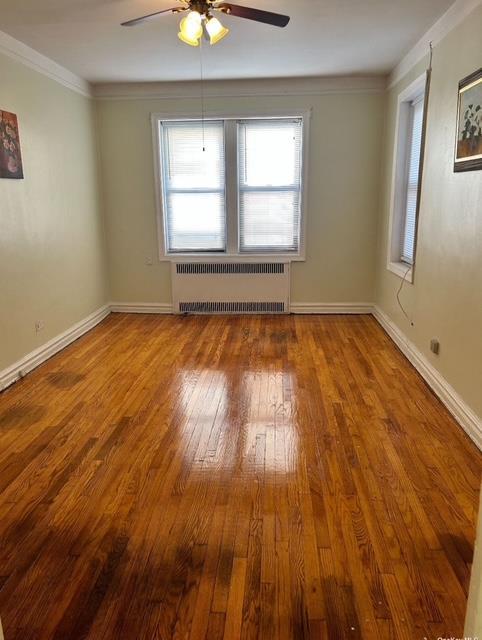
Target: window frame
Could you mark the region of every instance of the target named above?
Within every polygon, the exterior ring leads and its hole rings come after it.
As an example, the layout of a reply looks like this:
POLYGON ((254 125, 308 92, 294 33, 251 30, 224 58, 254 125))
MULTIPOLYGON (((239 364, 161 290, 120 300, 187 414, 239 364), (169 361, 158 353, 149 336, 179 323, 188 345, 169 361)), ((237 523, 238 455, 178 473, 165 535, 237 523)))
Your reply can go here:
MULTIPOLYGON (((237 172, 238 236, 238 251, 244 255, 255 255, 263 252, 252 248, 246 248, 242 249, 242 239, 241 229, 242 225, 241 204, 243 194, 252 193, 264 193, 269 194, 275 192, 295 193, 299 198, 299 214, 297 222, 298 242, 298 246, 301 240, 302 193, 303 185, 303 119, 301 118, 301 163, 300 170, 298 174, 299 182, 288 185, 280 185, 276 186, 272 185, 249 186, 243 182, 241 175, 243 173, 240 167, 241 148, 240 137, 240 128, 250 119, 236 120, 237 156, 238 163, 237 172)), ((270 255, 284 253, 278 249, 268 249, 264 252, 270 255)), ((300 118, 278 118, 274 120, 293 121, 299 121, 300 118)), ((297 250, 288 250, 285 252, 296 256, 299 252, 299 246, 297 250)), ((257 119, 253 118, 252 120, 258 123, 267 119, 257 119)), ((245 165, 245 172, 247 168, 245 165)))
POLYGON ((166 244, 166 223, 164 213, 164 188, 162 174, 161 122, 197 121, 201 119, 199 111, 178 112, 174 115, 170 113, 151 113, 153 146, 157 229, 159 262, 170 262, 257 262, 261 259, 272 262, 292 262, 305 260, 305 252, 308 169, 311 109, 288 109, 290 110, 257 111, 245 110, 241 113, 233 112, 205 111, 204 120, 223 120, 225 128, 225 170, 226 192, 226 251, 182 252, 168 252, 166 244), (238 175, 237 121, 253 119, 285 119, 287 118, 302 119, 303 130, 302 137, 301 204, 300 211, 300 231, 299 248, 297 252, 291 252, 248 253, 239 251, 238 175))
MULTIPOLYGON (((165 131, 161 130, 161 123, 159 123, 159 143, 160 165, 160 178, 162 185, 162 203, 163 213, 166 208, 169 197, 172 193, 187 193, 194 194, 215 193, 223 195, 224 205, 223 219, 225 232, 227 231, 227 190, 226 186, 227 182, 226 169, 226 141, 225 122, 219 120, 205 119, 207 125, 217 122, 222 124, 224 155, 224 180, 219 189, 212 189, 203 187, 179 189, 176 189, 169 186, 169 179, 164 175, 165 161, 168 157, 165 148, 161 147, 160 141, 165 139, 165 131)), ((183 250, 167 250, 168 241, 167 222, 168 215, 163 215, 163 221, 164 239, 166 246, 166 253, 170 255, 203 254, 209 255, 224 254, 227 247, 227 233, 225 233, 224 241, 224 248, 215 249, 183 250)), ((183 124, 190 121, 182 120, 184 121, 175 121, 183 124)), ((162 122, 174 122, 165 120, 162 122)))
MULTIPOLYGON (((415 257, 412 265, 402 260, 402 256, 406 216, 408 177, 408 167, 412 142, 412 133, 413 117, 412 106, 414 102, 420 99, 425 100, 426 84, 426 73, 419 77, 400 93, 398 97, 393 159, 391 200, 390 209, 387 252, 387 269, 399 277, 405 279, 408 283, 413 283, 415 262, 415 257)), ((418 230, 418 218, 415 224, 415 233, 414 244, 416 249, 418 230)), ((420 172, 424 167, 420 166, 420 172)))

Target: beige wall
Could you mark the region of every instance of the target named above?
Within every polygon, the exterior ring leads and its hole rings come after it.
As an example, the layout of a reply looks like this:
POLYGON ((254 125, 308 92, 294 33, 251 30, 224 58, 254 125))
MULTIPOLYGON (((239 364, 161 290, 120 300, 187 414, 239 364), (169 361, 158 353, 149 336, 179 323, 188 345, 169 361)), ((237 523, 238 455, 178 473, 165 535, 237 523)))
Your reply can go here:
MULTIPOLYGON (((226 97, 206 100, 206 109, 229 114, 277 109, 307 109, 312 107, 307 224, 307 262, 294 264, 292 270, 292 302, 373 302, 377 214, 379 185, 379 154, 383 128, 384 94, 361 94, 240 98, 226 97)), ((159 112, 175 115, 182 111, 200 111, 200 99, 139 99, 109 99, 98 103, 109 266, 112 300, 119 302, 171 302, 169 264, 158 261, 152 143, 150 113, 159 112), (146 257, 153 257, 154 266, 146 266, 146 257)))
POLYGON ((107 301, 103 234, 97 175, 98 166, 95 133, 95 111, 92 101, 64 87, 58 83, 0 54, 0 108, 18 114, 24 166, 25 180, 0 179, 0 371, 87 316, 107 301), (36 335, 35 320, 45 321, 45 329, 36 335))
POLYGON ((377 303, 431 362, 477 414, 482 417, 482 171, 454 174, 453 165, 458 81, 482 65, 482 5, 434 48, 433 75, 428 121, 425 169, 419 225, 417 260, 414 284, 405 285, 402 297, 415 326, 411 327, 397 306, 396 293, 401 280, 386 269, 392 164, 398 94, 426 69, 427 61, 420 63, 389 92, 381 215, 379 227, 379 250, 377 266, 377 303), (440 339, 441 351, 438 357, 430 353, 429 344, 431 337, 440 339))

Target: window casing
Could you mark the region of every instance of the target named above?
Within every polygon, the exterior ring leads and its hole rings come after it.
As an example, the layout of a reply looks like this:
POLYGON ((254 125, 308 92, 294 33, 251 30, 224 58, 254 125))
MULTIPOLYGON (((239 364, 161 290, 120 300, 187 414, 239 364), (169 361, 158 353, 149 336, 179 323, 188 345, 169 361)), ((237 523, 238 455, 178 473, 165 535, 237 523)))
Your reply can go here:
POLYGON ((391 211, 390 216, 387 268, 401 277, 405 278, 409 281, 413 280, 413 268, 415 257, 419 188, 421 169, 421 154, 424 116, 425 90, 425 75, 411 85, 399 96, 395 145, 391 211))
POLYGON ((266 255, 274 259, 304 260, 304 225, 303 210, 306 205, 306 167, 308 124, 308 112, 287 115, 246 117, 223 117, 207 114, 203 123, 196 117, 168 118, 156 113, 152 118, 156 167, 160 260, 193 259, 237 259, 249 261, 266 255), (189 202, 196 203, 195 213, 189 202))

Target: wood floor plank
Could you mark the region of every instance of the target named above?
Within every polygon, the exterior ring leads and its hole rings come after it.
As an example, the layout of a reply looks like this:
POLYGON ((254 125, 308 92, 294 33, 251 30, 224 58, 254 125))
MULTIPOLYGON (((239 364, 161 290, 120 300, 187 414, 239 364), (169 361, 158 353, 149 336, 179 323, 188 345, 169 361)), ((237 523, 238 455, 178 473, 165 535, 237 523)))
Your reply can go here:
POLYGON ((112 314, 101 324, 0 395, 0 609, 6 640, 159 640, 282 640, 363 638, 385 640, 462 635, 482 466, 482 455, 371 316, 163 316, 112 314))

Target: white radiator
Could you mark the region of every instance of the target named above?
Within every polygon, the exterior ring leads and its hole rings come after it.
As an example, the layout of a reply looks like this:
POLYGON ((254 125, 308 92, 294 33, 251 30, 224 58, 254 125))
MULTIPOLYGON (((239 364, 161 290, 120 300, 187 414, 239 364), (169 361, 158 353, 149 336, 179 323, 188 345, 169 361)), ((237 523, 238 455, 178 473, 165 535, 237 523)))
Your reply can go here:
POLYGON ((269 263, 265 262, 253 263, 219 262, 215 263, 181 262, 172 264, 172 285, 173 307, 175 313, 216 314, 273 314, 289 312, 290 275, 290 263, 269 263))

